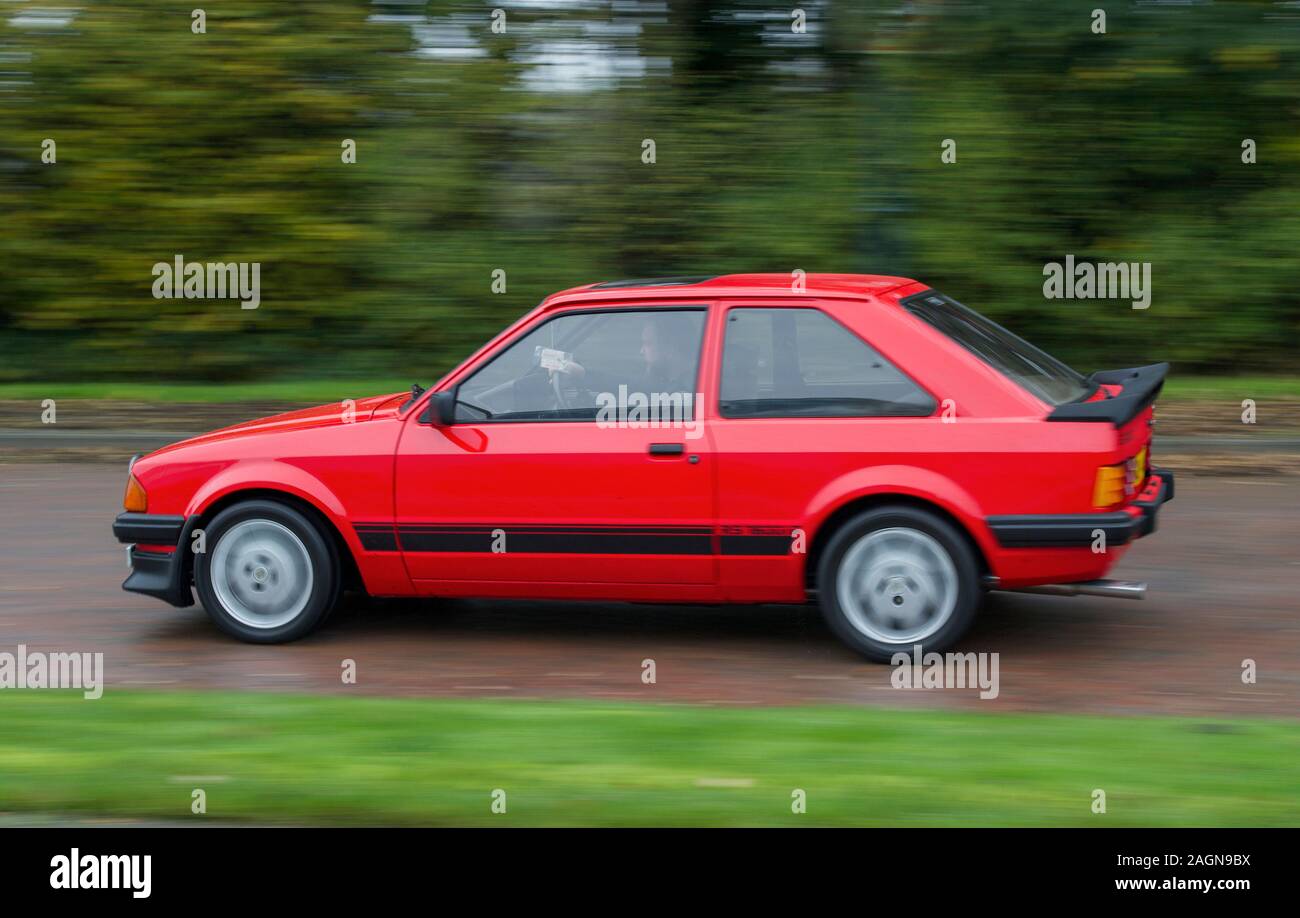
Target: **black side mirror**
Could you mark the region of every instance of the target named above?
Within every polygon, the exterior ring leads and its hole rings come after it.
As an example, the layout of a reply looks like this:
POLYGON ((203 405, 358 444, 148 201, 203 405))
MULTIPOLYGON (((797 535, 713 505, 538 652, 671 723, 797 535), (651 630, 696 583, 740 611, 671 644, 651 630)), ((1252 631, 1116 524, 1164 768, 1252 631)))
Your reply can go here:
POLYGON ((457 386, 433 394, 420 420, 438 426, 451 426, 455 421, 455 411, 457 386))

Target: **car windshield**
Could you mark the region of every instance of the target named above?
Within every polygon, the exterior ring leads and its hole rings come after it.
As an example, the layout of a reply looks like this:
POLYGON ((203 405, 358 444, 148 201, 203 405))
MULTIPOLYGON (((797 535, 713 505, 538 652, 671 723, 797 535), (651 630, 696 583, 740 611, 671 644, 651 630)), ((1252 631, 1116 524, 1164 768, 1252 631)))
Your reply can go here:
POLYGON ((990 365, 1044 401, 1054 406, 1082 399, 1091 393, 1092 388, 1081 375, 1060 361, 994 322, 950 298, 934 291, 927 291, 903 300, 901 304, 910 312, 970 351, 990 365))

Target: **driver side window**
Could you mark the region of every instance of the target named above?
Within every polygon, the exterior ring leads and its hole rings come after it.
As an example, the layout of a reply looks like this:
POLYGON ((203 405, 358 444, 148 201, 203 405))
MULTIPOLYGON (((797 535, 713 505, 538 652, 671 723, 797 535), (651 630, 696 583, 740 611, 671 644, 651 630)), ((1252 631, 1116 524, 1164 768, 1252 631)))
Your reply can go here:
POLYGON ((649 309, 571 312, 548 320, 506 348, 459 386, 456 413, 457 421, 600 420, 617 404, 642 394, 651 406, 670 406, 676 416, 692 417, 695 409, 695 393, 705 314, 703 307, 649 309))

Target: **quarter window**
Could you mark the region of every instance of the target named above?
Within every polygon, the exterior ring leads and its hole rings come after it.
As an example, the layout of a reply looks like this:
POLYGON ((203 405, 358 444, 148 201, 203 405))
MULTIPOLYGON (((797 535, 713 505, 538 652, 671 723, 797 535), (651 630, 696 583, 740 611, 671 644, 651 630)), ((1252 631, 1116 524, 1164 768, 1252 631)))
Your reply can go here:
POLYGON ((820 310, 804 308, 740 308, 728 312, 720 386, 721 415, 731 418, 793 417, 924 417, 935 412, 935 400, 848 328, 820 310))

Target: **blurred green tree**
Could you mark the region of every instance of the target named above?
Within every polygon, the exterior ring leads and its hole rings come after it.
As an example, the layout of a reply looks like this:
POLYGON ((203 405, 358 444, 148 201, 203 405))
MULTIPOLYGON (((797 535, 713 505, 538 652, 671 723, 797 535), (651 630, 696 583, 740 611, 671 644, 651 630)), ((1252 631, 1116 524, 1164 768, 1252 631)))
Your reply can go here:
POLYGON ((1300 225, 1299 14, 1282 3, 1110 7, 1105 35, 1091 31, 1093 2, 803 2, 807 30, 796 30, 793 10, 753 0, 668 0, 667 5, 565 3, 224 0, 207 8, 206 33, 192 32, 190 10, 162 0, 129 0, 45 16, 16 6, 0 22, 0 379, 212 379, 408 374, 427 381, 553 289, 620 276, 765 270, 908 272, 1003 321, 1084 369, 1171 358, 1182 368, 1292 372, 1300 301, 1290 282, 1300 225), (1147 312, 1124 302, 1044 300, 1042 266, 1070 254, 1081 260, 1152 262, 1154 298, 1147 312), (261 262, 262 302, 256 311, 222 300, 153 299, 151 266, 179 255, 192 262, 261 262), (1243 139, 1257 142, 1258 163, 1241 162, 1243 139), (57 142, 57 164, 41 163, 44 139, 57 142), (943 140, 956 140, 957 162, 940 162, 943 140), (356 163, 342 162, 343 140, 356 141, 356 163), (506 293, 492 292, 493 271, 505 271, 506 293), (506 11, 505 31, 493 30, 495 8, 506 11))

